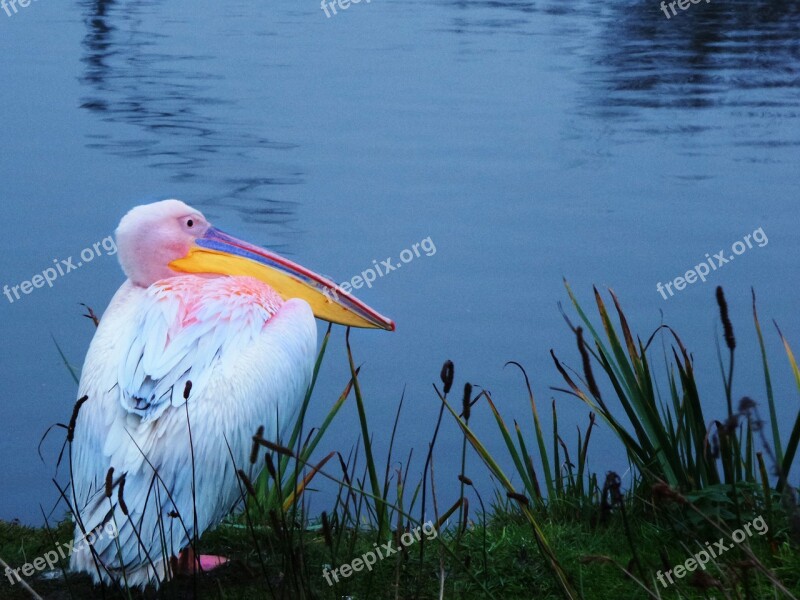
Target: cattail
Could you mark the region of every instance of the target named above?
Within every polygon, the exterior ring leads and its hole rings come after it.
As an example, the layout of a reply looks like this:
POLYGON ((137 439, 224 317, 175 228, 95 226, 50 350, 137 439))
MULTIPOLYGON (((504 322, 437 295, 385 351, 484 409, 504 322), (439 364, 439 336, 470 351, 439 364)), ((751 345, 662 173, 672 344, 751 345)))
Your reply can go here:
POLYGON ((113 477, 114 469, 112 466, 108 471, 106 476, 105 485, 105 494, 106 498, 111 498, 113 490, 113 477))
POLYGON ((576 331, 578 346, 582 358, 584 374, 590 393, 597 398, 601 398, 600 393, 593 375, 589 354, 586 348, 583 336, 583 331, 582 327, 578 327, 576 331))
POLYGON ((125 516, 129 516, 129 511, 124 499, 124 491, 126 479, 126 475, 123 475, 119 482, 118 491, 118 501, 120 508, 125 516))
POLYGON ((468 498, 462 498, 463 511, 462 528, 462 532, 466 531, 468 522, 469 506, 468 498))
POLYGON ((263 434, 265 429, 263 425, 258 427, 258 429, 256 434, 253 439, 250 457, 250 464, 255 464, 258 458, 259 445, 256 439, 263 439, 263 434))
POLYGON ((254 442, 276 452, 290 457, 294 457, 294 452, 290 449, 284 446, 279 445, 269 441, 265 439, 254 436, 253 438, 254 442))
POLYGON ((529 506, 529 501, 527 497, 521 494, 514 492, 507 492, 507 497, 516 501, 521 504, 525 506, 529 506))
POLYGON ((67 441, 71 443, 73 441, 76 423, 81 406, 88 400, 88 396, 84 395, 83 397, 78 400, 74 406, 73 412, 69 424, 67 434, 67 441))
POLYGON ((236 472, 244 484, 248 493, 254 497, 258 496, 257 495, 254 487, 248 476, 244 472, 244 471, 240 469, 236 472))
POLYGON ((471 479, 463 475, 459 474, 458 477, 459 481, 468 486, 473 486, 473 483, 471 479))
POLYGON ((332 549, 333 545, 330 523, 328 517, 327 512, 323 511, 321 517, 323 534, 326 546, 332 549))
POLYGON ((445 395, 448 394, 452 386, 454 375, 454 366, 453 361, 447 360, 443 365, 440 375, 444 387, 443 389, 445 395))
POLYGON ((727 304, 722 287, 718 286, 716 289, 716 297, 720 312, 720 315, 724 330, 724 336, 727 347, 732 351, 736 348, 736 343, 732 325, 729 318, 727 304))
POLYGON ((192 387, 192 382, 189 380, 187 380, 185 386, 183 394, 183 399, 188 400, 192 387))
POLYGON ((739 413, 748 413, 756 408, 756 402, 749 397, 745 396, 740 400, 739 407, 739 413))
POLYGON ((462 413, 465 423, 469 421, 471 410, 471 403, 472 385, 469 383, 465 383, 464 390, 464 394, 462 402, 462 413))
POLYGON ((276 469, 272 457, 272 455, 268 453, 265 458, 266 462, 267 471, 274 481, 278 481, 276 469))

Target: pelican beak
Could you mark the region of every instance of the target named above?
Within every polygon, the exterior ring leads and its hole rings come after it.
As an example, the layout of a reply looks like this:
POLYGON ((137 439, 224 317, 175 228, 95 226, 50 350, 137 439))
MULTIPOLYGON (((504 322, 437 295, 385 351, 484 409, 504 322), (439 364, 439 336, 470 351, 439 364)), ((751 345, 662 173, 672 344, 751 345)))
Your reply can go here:
POLYGON ((364 328, 377 328, 392 331, 396 328, 393 321, 381 315, 359 300, 344 291, 333 282, 301 266, 265 249, 250 244, 211 227, 203 237, 197 239, 185 257, 173 261, 169 265, 173 270, 186 273, 212 273, 236 276, 250 276, 268 284, 285 300, 299 298, 308 302, 317 318, 342 325, 364 328))

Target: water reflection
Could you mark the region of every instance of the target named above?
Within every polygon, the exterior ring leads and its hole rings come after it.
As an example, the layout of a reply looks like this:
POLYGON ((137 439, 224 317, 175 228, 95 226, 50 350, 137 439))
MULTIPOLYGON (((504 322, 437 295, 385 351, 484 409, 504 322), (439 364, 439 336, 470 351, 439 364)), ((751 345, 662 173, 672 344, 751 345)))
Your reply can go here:
POLYGON ((624 128, 642 136, 675 136, 688 145, 697 144, 688 151, 717 153, 720 147, 736 161, 751 162, 763 160, 758 148, 799 144, 797 119, 800 43, 797 34, 799 2, 755 2, 735 1, 693 5, 667 20, 655 2, 617 7, 602 29, 601 45, 586 76, 592 83, 590 92, 584 99, 590 110, 601 116, 633 120, 624 128))
POLYGON ((734 146, 748 147, 795 146, 800 143, 797 126, 799 100, 796 91, 800 84, 800 38, 797 34, 800 3, 795 0, 777 2, 738 0, 695 4, 667 20, 656 0, 632 3, 610 2, 545 3, 524 1, 460 0, 446 4, 459 11, 448 31, 461 34, 504 33, 552 36, 560 52, 579 55, 584 67, 572 73, 579 86, 579 112, 611 128, 611 133, 637 134, 692 135, 715 129, 735 130, 734 146), (703 110, 720 106, 727 119, 703 120, 703 110), (684 118, 672 120, 650 112, 665 110, 682 111, 684 118))
POLYGON ((778 89, 798 87, 798 58, 800 54, 800 40, 797 35, 799 2, 756 2, 735 0, 727 2, 693 5, 668 20, 654 2, 619 6, 605 23, 601 49, 595 61, 596 67, 608 69, 607 76, 601 79, 608 93, 597 101, 607 106, 703 108, 719 104, 734 107, 797 106, 797 100, 789 95, 781 97, 778 89), (735 91, 748 93, 728 95, 735 91))
POLYGON ((177 196, 183 189, 197 207, 224 207, 237 211, 245 221, 285 228, 294 219, 295 203, 275 198, 277 187, 301 184, 304 176, 298 169, 286 169, 275 156, 295 147, 292 143, 272 139, 263 134, 261 124, 243 123, 236 99, 226 86, 225 70, 218 57, 181 52, 186 37, 192 35, 192 25, 182 16, 164 26, 166 3, 156 0, 121 5, 111 0, 101 0, 81 3, 88 31, 82 43, 84 71, 81 81, 89 88, 80 106, 111 126, 88 136, 87 145, 98 150, 137 161, 151 168, 162 170, 161 179, 169 181, 177 196))

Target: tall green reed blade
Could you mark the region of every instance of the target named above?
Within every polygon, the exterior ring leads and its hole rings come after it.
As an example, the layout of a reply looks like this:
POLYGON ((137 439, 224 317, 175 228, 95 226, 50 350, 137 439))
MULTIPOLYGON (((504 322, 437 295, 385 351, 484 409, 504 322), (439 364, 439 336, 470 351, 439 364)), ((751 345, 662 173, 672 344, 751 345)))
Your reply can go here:
POLYGON ((772 506, 772 491, 769 477, 762 453, 758 451, 757 457, 759 472, 761 481, 762 491, 764 499, 765 511, 767 521, 769 529, 768 530, 770 542, 774 539, 774 518, 772 506))
MULTIPOLYGON (((390 472, 394 447, 400 416, 405 398, 405 390, 403 390, 396 412, 389 443, 385 465, 383 492, 383 497, 388 497, 390 482, 390 472)), ((397 468, 396 472, 398 479, 398 490, 403 490, 404 488, 400 483, 407 480, 402 475, 401 471, 397 468)), ((402 507, 402 498, 398 498, 398 502, 402 507)), ((392 515, 390 510, 389 519, 391 520, 392 515)), ((413 500, 412 505, 413 508, 413 500)))
POLYGON ((388 509, 378 477, 368 428, 365 408, 349 339, 350 330, 348 326, 346 334, 346 344, 349 364, 354 386, 355 396, 361 429, 370 484, 375 501, 375 511, 377 515, 377 522, 378 536, 382 537, 389 525, 388 509))
MULTIPOLYGON (((582 503, 586 498, 586 491, 584 487, 584 478, 588 455, 588 447, 592 431, 595 427, 596 419, 595 413, 590 412, 589 416, 590 422, 587 428, 585 437, 582 446, 579 441, 578 464, 578 472, 577 477, 578 483, 577 498, 582 503)), ((589 488, 589 493, 591 492, 591 488, 589 488)), ((580 429, 579 436, 580 438, 580 429)))
MULTIPOLYGON (((800 440, 800 412, 798 412, 795 422, 786 447, 783 461, 781 464, 780 478, 777 487, 778 491, 782 491, 788 479, 789 475, 800 440)), ((797 387, 800 391, 800 370, 791 348, 779 329, 775 323, 775 325, 782 342, 794 376, 797 387)))
POLYGON ((782 465, 783 461, 783 450, 778 422, 778 418, 774 400, 774 396, 767 356, 766 350, 758 316, 756 306, 756 298, 754 290, 751 289, 753 317, 761 354, 770 419, 773 441, 773 449, 774 455, 777 465, 782 465))
POLYGON ((486 392, 486 398, 510 455, 516 469, 522 480, 526 491, 534 498, 536 497, 532 480, 514 443, 509 430, 496 407, 492 399, 490 394, 486 392))
POLYGON ((751 482, 755 482, 755 449, 753 441, 752 429, 749 420, 746 427, 746 435, 745 458, 744 472, 746 481, 751 482))
POLYGON ((559 497, 563 491, 562 479, 560 475, 560 457, 558 447, 558 440, 559 436, 558 429, 558 418, 555 401, 553 398, 551 407, 552 411, 553 433, 553 473, 555 477, 554 483, 555 485, 555 494, 553 498, 559 497))
POLYGON ((527 373, 523 367, 518 363, 514 361, 508 361, 505 366, 513 365, 520 369, 523 374, 529 397, 529 401, 533 418, 537 443, 539 449, 547 490, 547 496, 552 499, 556 497, 556 492, 553 480, 553 475, 551 469, 542 428, 535 400, 527 373))
POLYGON ((525 471, 527 476, 526 483, 526 488, 530 496, 536 500, 537 504, 541 509, 545 509, 546 505, 543 498, 536 474, 532 459, 527 449, 522 432, 517 422, 514 421, 515 430, 520 448, 521 458, 524 463, 525 471))

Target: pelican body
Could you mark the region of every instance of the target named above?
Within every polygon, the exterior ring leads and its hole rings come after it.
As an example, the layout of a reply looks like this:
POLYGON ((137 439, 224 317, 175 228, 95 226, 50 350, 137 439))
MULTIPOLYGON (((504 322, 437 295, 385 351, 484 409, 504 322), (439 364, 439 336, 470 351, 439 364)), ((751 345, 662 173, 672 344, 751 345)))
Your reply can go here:
POLYGON ((315 317, 351 326, 394 330, 394 324, 328 280, 273 253, 234 238, 211 226, 201 213, 176 199, 133 208, 121 221, 116 233, 119 260, 128 280, 117 291, 101 319, 85 359, 79 386, 79 397, 87 396, 77 415, 71 449, 71 487, 68 494, 76 521, 71 569, 89 573, 96 582, 125 582, 131 587, 158 584, 172 575, 171 560, 187 548, 193 538, 216 526, 243 499, 236 469, 248 467, 253 434, 263 425, 265 439, 275 440, 295 413, 310 383, 318 343, 315 317))

